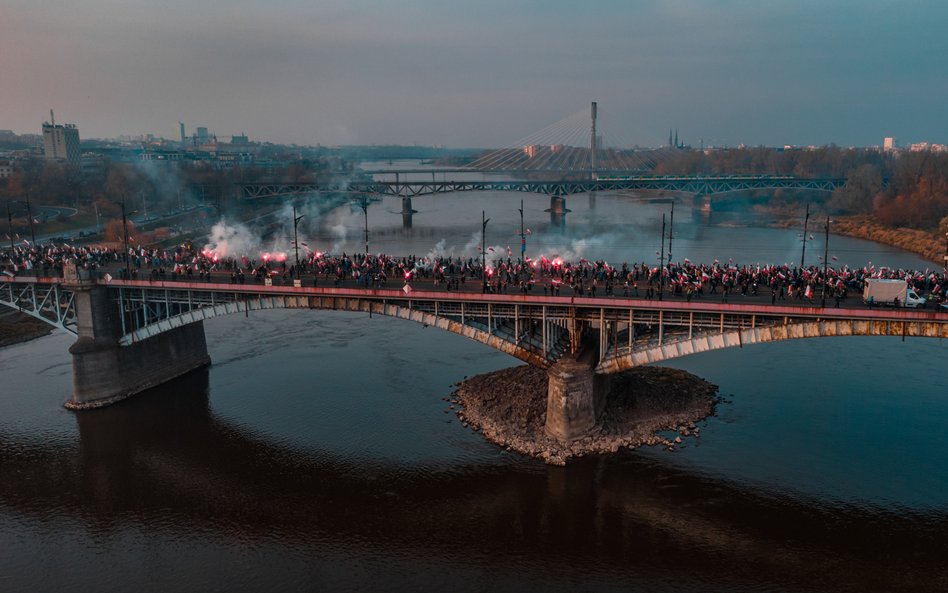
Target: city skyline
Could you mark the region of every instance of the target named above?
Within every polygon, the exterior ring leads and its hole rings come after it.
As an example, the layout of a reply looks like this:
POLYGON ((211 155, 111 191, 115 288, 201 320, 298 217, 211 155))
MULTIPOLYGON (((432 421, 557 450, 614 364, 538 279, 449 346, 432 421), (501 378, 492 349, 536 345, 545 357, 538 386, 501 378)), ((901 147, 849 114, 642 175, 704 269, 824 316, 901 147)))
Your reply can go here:
POLYGON ((204 125, 222 137, 244 133, 256 140, 290 144, 407 144, 479 147, 507 145, 598 100, 605 139, 619 145, 661 145, 672 127, 680 129, 683 142, 693 145, 877 145, 888 135, 906 142, 948 142, 943 103, 948 87, 938 59, 948 48, 938 25, 948 20, 948 6, 921 2, 775 2, 760 6, 736 0, 708 3, 691 0, 575 3, 526 1, 508 4, 491 0, 472 6, 413 0, 393 6, 380 0, 328 1, 315 6, 292 0, 278 1, 263 7, 251 2, 151 3, 89 0, 78 3, 10 1, 4 11, 0 34, 0 127, 36 135, 52 107, 61 121, 78 125, 84 138, 148 134, 177 139, 179 119, 192 130, 204 125))

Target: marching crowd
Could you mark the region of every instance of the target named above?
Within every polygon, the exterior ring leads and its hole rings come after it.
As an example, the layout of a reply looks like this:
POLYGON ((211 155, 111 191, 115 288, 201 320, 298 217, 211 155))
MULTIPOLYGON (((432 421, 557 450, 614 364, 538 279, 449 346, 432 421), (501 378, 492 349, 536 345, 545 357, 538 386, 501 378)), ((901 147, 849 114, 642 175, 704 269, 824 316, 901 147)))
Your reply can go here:
POLYGON ((61 244, 32 245, 25 243, 0 250, 0 271, 7 276, 61 276, 65 262, 72 261, 80 268, 124 279, 127 271, 131 279, 290 284, 295 280, 315 286, 382 288, 423 283, 437 289, 505 293, 542 291, 544 295, 617 296, 649 299, 674 296, 690 300, 714 295, 726 302, 728 297, 765 294, 771 301, 820 299, 825 286, 827 298, 838 304, 850 294, 861 293, 866 278, 904 279, 916 292, 935 302, 943 301, 948 290, 948 280, 941 271, 866 267, 858 268, 812 265, 805 268, 782 265, 739 264, 734 262, 691 263, 688 259, 659 266, 642 263, 611 265, 604 260, 571 262, 556 258, 488 258, 485 271, 482 257, 408 256, 307 253, 298 265, 283 253, 219 257, 215 252, 185 243, 172 249, 130 248, 127 254, 122 249, 61 244))

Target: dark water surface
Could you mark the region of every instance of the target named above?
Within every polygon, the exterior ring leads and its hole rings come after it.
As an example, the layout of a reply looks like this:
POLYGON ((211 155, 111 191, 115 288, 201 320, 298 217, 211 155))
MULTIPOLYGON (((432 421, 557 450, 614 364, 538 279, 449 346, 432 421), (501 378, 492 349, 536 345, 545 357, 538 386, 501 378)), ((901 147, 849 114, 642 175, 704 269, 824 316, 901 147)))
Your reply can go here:
MULTIPOLYGON (((215 319, 205 323, 213 366, 107 409, 77 414, 61 408, 71 387, 70 336, 56 334, 0 351, 0 591, 394 591, 948 591, 948 378, 948 346, 937 340, 864 338, 803 340, 716 351, 672 363, 716 383, 728 400, 702 427, 702 437, 674 453, 650 449, 582 460, 560 469, 502 451, 461 426, 442 400, 462 377, 516 364, 512 358, 460 337, 399 320, 331 312, 276 311, 215 319)), ((546 199, 528 200, 529 245, 578 250, 585 258, 650 259, 663 205, 631 204, 601 195, 592 209, 585 197, 572 199, 566 228, 544 229, 546 199)), ((517 201, 493 195, 417 201, 413 230, 404 231, 394 205, 384 203, 372 212, 380 251, 425 253, 439 241, 464 246, 479 227, 480 209, 492 207, 498 245, 515 244, 519 220, 501 220, 517 201)), ((676 258, 792 261, 799 248, 797 232, 720 224, 688 209, 676 210, 676 258)), ((912 256, 867 243, 833 237, 830 244, 846 262, 926 266, 912 256)), ((343 208, 311 228, 311 241, 341 241, 344 227, 358 250, 360 217, 343 208)))

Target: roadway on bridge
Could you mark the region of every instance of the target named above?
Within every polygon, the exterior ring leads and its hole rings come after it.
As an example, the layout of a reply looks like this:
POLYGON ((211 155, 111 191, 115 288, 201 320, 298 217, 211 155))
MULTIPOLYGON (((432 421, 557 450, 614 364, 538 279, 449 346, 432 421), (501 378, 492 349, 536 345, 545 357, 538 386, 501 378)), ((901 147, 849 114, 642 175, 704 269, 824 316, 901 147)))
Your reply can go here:
MULTIPOLYGON (((531 296, 539 301, 546 297, 570 297, 576 304, 609 301, 624 305, 631 301, 657 308, 663 302, 692 304, 697 308, 703 305, 754 305, 760 307, 772 306, 810 308, 821 307, 823 301, 817 291, 812 298, 797 297, 774 299, 769 288, 761 285, 755 294, 749 289, 746 294, 731 291, 726 297, 719 288, 716 292, 695 293, 690 297, 672 292, 667 284, 662 298, 645 299, 647 282, 639 282, 637 290, 629 286, 627 293, 623 285, 615 285, 613 294, 607 295, 602 285, 598 286, 595 294, 591 293, 588 282, 582 294, 567 284, 543 276, 538 282, 528 284, 525 288, 511 284, 502 291, 492 291, 491 294, 513 296, 531 296), (552 291, 555 285, 559 291, 552 291)), ((368 286, 351 278, 338 280, 334 277, 305 273, 299 278, 301 287, 334 288, 371 292, 372 289, 401 290, 408 296, 416 292, 439 293, 482 294, 480 278, 464 278, 460 275, 448 276, 447 280, 456 280, 454 288, 448 288, 446 282, 436 282, 433 278, 417 275, 406 283, 401 279, 390 278, 382 282, 370 282, 368 286)), ((250 274, 244 274, 244 283, 236 282, 229 271, 216 270, 209 273, 203 278, 167 272, 164 277, 152 273, 154 269, 143 268, 132 278, 139 281, 180 283, 194 285, 208 284, 241 286, 243 291, 255 286, 263 288, 266 284, 264 279, 250 274)), ((825 307, 829 309, 840 308, 862 310, 871 309, 863 302, 861 294, 849 294, 838 303, 832 296, 827 295, 825 307)), ((294 288, 294 278, 279 266, 272 270, 270 281, 273 287, 294 288)), ((124 274, 123 265, 116 264, 99 269, 100 277, 110 276, 115 281, 124 274)), ((938 303, 931 299, 927 308, 918 310, 939 311, 948 314, 948 303, 938 303)), ((893 312, 892 308, 876 306, 876 310, 893 312)), ((653 286, 658 293, 658 284, 654 282, 653 286)))

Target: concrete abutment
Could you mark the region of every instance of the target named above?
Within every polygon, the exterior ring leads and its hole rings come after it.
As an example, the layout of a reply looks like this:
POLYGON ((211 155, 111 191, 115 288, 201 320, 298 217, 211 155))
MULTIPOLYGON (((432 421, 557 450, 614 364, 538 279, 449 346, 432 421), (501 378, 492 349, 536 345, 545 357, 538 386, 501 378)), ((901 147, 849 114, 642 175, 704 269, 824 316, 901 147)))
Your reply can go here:
POLYGON ((120 346, 118 342, 121 332, 121 312, 111 300, 107 286, 74 285, 78 338, 69 350, 73 360, 73 393, 64 406, 75 411, 106 406, 210 364, 202 321, 188 324, 127 346, 120 346))

